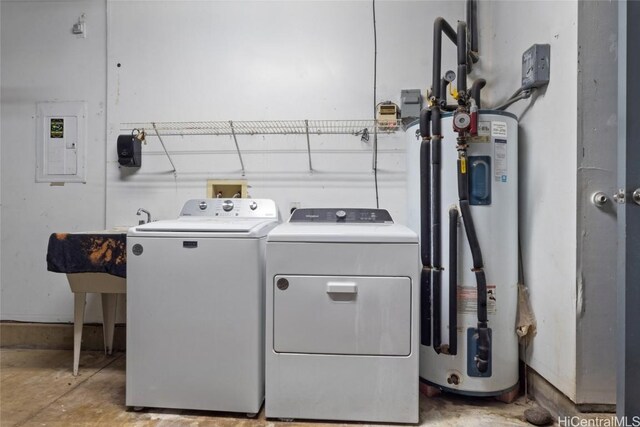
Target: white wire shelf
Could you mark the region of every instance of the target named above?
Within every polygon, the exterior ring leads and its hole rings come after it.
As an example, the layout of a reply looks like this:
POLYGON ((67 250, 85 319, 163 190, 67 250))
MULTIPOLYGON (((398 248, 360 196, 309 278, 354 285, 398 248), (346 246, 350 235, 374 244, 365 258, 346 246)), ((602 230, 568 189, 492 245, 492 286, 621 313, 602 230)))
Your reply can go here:
MULTIPOLYGON (((379 133, 392 133, 402 129, 402 120, 279 120, 277 121, 213 121, 191 122, 172 122, 122 123, 120 130, 132 133, 136 130, 154 135, 159 139, 173 169, 174 175, 176 171, 174 163, 163 141, 163 136, 204 135, 211 135, 218 136, 229 135, 233 137, 243 176, 245 175, 245 167, 237 137, 239 135, 306 135, 308 162, 309 171, 313 171, 311 156, 311 150, 310 135, 362 135, 368 142, 370 134, 379 133)), ((377 150, 376 141, 374 138, 374 159, 372 163, 375 171, 375 154, 377 150)))
POLYGON ((284 135, 300 135, 311 134, 315 135, 330 134, 343 134, 360 135, 366 128, 369 133, 373 133, 376 129, 380 133, 392 133, 400 129, 402 124, 400 120, 385 121, 367 120, 278 120, 274 121, 212 121, 190 122, 140 122, 122 123, 121 131, 131 131, 135 129, 150 131, 152 129, 164 136, 181 135, 267 135, 271 134, 284 135))

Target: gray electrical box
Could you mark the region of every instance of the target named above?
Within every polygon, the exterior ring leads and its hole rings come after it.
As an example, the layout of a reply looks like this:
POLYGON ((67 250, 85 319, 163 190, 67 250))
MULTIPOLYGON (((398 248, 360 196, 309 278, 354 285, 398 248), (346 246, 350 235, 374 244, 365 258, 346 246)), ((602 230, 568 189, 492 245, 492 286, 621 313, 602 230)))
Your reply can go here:
POLYGON ((550 44, 535 44, 523 53, 522 60, 522 89, 536 88, 547 85, 549 83, 550 75, 550 44))
POLYGON ((419 117, 422 106, 422 98, 421 93, 419 89, 411 89, 407 90, 401 90, 401 118, 404 122, 407 119, 414 119, 419 117))

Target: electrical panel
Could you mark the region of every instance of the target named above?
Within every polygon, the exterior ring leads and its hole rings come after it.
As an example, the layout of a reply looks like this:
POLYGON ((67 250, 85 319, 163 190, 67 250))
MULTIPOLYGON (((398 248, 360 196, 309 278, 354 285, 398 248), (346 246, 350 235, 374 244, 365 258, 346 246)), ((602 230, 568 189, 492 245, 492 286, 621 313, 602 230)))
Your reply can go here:
POLYGON ((408 90, 401 90, 401 117, 404 121, 406 119, 408 120, 420 117, 420 112, 422 108, 422 98, 421 93, 419 89, 410 89, 408 90))
POLYGON ((37 144, 36 149, 36 182, 85 182, 85 160, 87 111, 85 102, 44 102, 37 104, 36 129, 37 144))
POLYGON ((535 44, 523 53, 522 60, 522 89, 536 88, 547 85, 549 83, 550 75, 550 44, 535 44))

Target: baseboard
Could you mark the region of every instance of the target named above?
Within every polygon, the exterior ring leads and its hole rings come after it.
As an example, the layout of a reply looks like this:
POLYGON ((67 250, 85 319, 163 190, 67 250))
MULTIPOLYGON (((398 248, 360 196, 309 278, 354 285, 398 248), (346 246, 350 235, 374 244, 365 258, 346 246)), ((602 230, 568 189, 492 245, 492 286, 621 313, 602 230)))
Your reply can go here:
MULTIPOLYGON (((0 325, 0 347, 9 348, 54 349, 73 350, 73 324, 67 323, 38 323, 24 322, 2 321, 0 325)), ((82 350, 104 351, 104 342, 102 324, 89 323, 83 326, 82 350)), ((124 324, 117 324, 115 327, 113 348, 117 351, 125 351, 126 335, 126 329, 124 324)))
POLYGON ((538 404, 548 410, 556 417, 584 417, 586 413, 615 413, 616 408, 615 405, 597 404, 576 404, 559 390, 534 370, 529 367, 527 370, 528 393, 538 404))

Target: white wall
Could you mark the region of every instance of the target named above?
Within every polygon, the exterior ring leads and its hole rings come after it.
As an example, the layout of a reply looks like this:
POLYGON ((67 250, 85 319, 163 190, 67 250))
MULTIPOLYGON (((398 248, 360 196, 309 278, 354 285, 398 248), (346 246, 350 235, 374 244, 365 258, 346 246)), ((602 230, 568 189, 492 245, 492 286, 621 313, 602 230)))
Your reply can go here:
MULTIPOLYGON (((136 208, 147 207, 157 219, 175 217, 185 199, 205 196, 205 179, 241 177, 232 140, 226 137, 165 139, 179 171, 175 178, 156 138, 151 137, 143 153, 143 167, 137 172, 117 168, 115 144, 122 121, 328 119, 370 118, 372 110, 373 48, 370 2, 299 2, 87 1, 1 1, 2 125, 2 307, 1 319, 40 321, 72 321, 72 298, 64 275, 46 272, 46 243, 50 232, 83 230, 137 223, 136 208), (35 184, 35 103, 50 100, 86 100, 89 104, 88 184, 68 184, 63 187, 35 184), (81 12, 87 15, 88 38, 78 40, 69 30, 81 12)), ((493 105, 519 86, 521 53, 534 42, 552 44, 551 85, 521 121, 521 222, 526 284, 530 287, 539 328, 530 359, 530 365, 570 397, 575 396, 576 140, 577 7, 575 2, 480 2, 481 61, 475 72, 487 77, 486 105, 493 105)), ((375 203, 371 165, 371 146, 354 137, 312 137, 314 173, 306 171, 306 141, 300 136, 280 137, 240 137, 252 197, 274 197, 285 215, 291 202, 320 206, 336 205, 371 206, 375 203)), ((398 101, 401 88, 426 88, 431 82, 432 19, 441 14, 451 22, 464 18, 464 2, 378 2, 378 100, 398 101)), ((404 135, 380 136, 380 202, 401 222, 405 221, 404 135)), ((99 300, 90 298, 87 321, 100 321, 99 300)), ((443 62, 443 69, 455 67, 452 48, 443 62)), ((511 109, 522 114, 526 102, 511 109)))
MULTIPOLYGON (((106 88, 106 19, 104 2, 87 1, 1 1, 1 57, 2 69, 1 92, 2 208, 1 247, 1 319, 54 322, 72 320, 73 298, 64 275, 46 272, 46 250, 49 234, 54 232, 101 229, 104 225, 105 163, 104 159, 106 88), (36 103, 43 101, 88 101, 87 183, 58 186, 35 182, 36 103), (70 29, 82 13, 86 14, 88 38, 77 38, 70 29)), ((88 300, 88 321, 96 321, 100 318, 99 299, 92 295, 88 300)))
POLYGON ((536 98, 535 103, 529 108, 530 101, 522 101, 508 109, 521 117, 519 138, 520 176, 520 237, 522 246, 525 284, 529 287, 534 311, 537 318, 538 331, 527 359, 529 365, 569 397, 575 400, 576 370, 576 248, 577 90, 577 27, 578 7, 575 1, 542 2, 538 1, 499 1, 486 8, 486 3, 481 3, 479 20, 484 24, 481 28, 480 37, 483 61, 489 49, 487 89, 492 105, 508 97, 520 86, 521 68, 521 53, 535 43, 547 43, 551 45, 551 76, 548 88, 536 98))
MULTIPOLYGON (((107 159, 108 190, 107 221, 109 225, 131 224, 137 219, 134 214, 138 207, 146 207, 160 218, 174 217, 186 199, 205 195, 206 178, 241 178, 239 163, 231 137, 166 137, 166 142, 176 164, 177 176, 170 173, 170 166, 156 137, 143 148, 143 168, 134 172, 117 168, 115 144, 122 122, 218 120, 355 119, 373 117, 373 35, 371 2, 265 2, 115 1, 110 3, 109 76, 109 127, 107 159)), ((376 206, 371 165, 371 143, 361 143, 359 137, 349 135, 337 137, 311 136, 313 173, 308 173, 305 136, 239 137, 251 196, 274 198, 285 216, 292 202, 300 202, 302 206, 376 206)), ((421 24, 435 19, 435 13, 445 13, 449 20, 464 16, 463 3, 377 2, 379 101, 390 99, 398 103, 401 88, 424 88, 429 78, 430 28, 421 24), (421 49, 415 49, 410 41, 420 41, 421 49)), ((404 137, 402 132, 389 136, 381 135, 379 166, 380 202, 400 223, 405 221, 404 137)))
MULTIPOLYGON (((50 232, 100 229, 106 226, 135 224, 137 207, 147 207, 158 219, 175 217, 186 198, 205 196, 206 178, 240 178, 238 161, 231 138, 166 138, 178 170, 175 178, 156 138, 150 137, 143 155, 143 166, 138 172, 117 168, 115 144, 122 121, 206 120, 347 119, 372 117, 373 33, 370 2, 329 2, 75 1, 1 1, 2 13, 2 228, 2 319, 33 321, 72 321, 72 297, 64 275, 46 272, 46 244, 50 232), (35 184, 35 104, 51 100, 87 100, 90 111, 87 184, 68 184, 63 187, 35 184), (78 40, 69 30, 82 13, 86 13, 88 38, 78 40), (109 128, 105 129, 106 104, 109 128)), ((371 146, 352 136, 311 136, 314 173, 307 172, 306 140, 299 136, 280 137, 240 137, 252 197, 274 197, 285 216, 291 202, 320 206, 338 205, 371 206, 375 204, 371 166, 371 146)), ((430 81, 431 25, 438 13, 453 21, 464 18, 464 2, 377 2, 378 56, 378 99, 398 102, 401 88, 426 88, 430 81)), ((388 207, 398 222, 405 221, 404 136, 380 136, 379 174, 381 207, 388 207)), ((90 296, 86 321, 100 321, 99 299, 90 296)), ((452 51, 448 62, 454 66, 452 51)))

